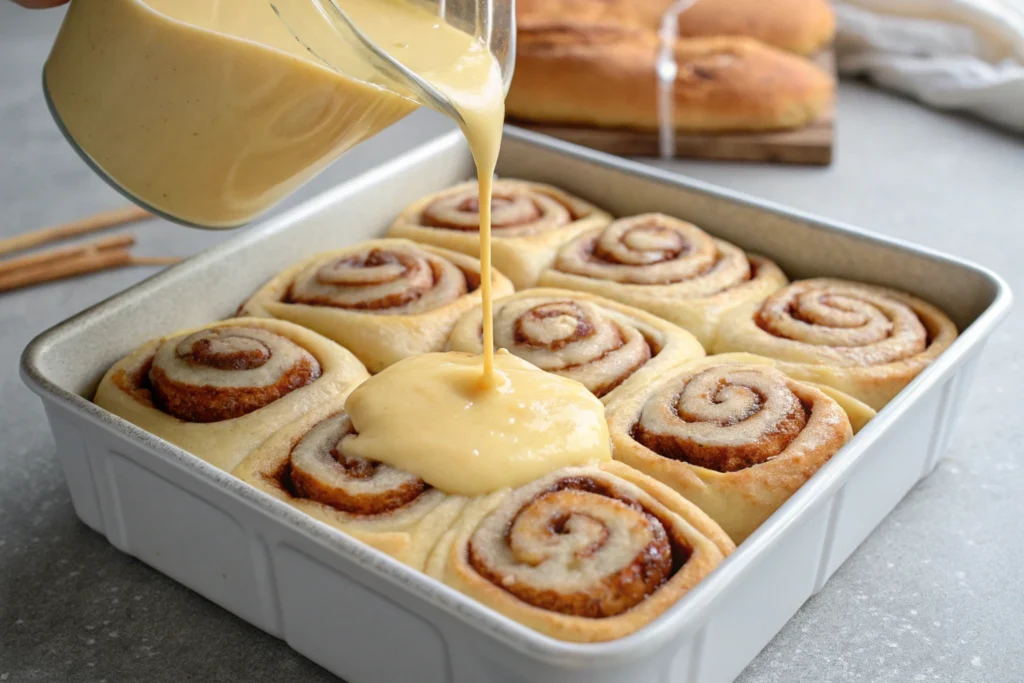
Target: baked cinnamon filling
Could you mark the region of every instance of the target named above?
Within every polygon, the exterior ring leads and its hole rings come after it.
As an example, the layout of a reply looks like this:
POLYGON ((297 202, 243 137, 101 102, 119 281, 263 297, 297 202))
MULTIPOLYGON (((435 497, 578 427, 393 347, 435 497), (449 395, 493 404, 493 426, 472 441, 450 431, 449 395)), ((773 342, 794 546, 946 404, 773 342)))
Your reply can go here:
POLYGON ((467 553, 470 565, 484 578, 527 603, 544 610, 594 619, 617 616, 640 604, 671 578, 687 561, 693 552, 671 525, 647 510, 620 486, 599 476, 556 476, 521 489, 485 521, 471 539, 467 553))
MULTIPOLYGON (((514 189, 497 180, 494 187, 491 203, 491 228, 499 235, 503 232, 524 230, 528 232, 539 232, 566 225, 579 218, 570 207, 544 192, 514 189)), ((444 193, 428 205, 421 213, 419 220, 423 226, 469 232, 479 230, 479 201, 476 187, 472 186, 444 193)))
POLYGON ((291 285, 284 299, 286 303, 333 307, 382 314, 411 314, 435 309, 450 303, 479 286, 480 275, 474 273, 472 280, 466 272, 446 259, 416 247, 403 248, 395 247, 387 249, 375 248, 343 257, 311 269, 299 275, 291 285))
POLYGON ((309 499, 353 515, 368 516, 387 514, 411 504, 430 488, 423 480, 411 474, 379 462, 351 456, 345 452, 345 441, 355 433, 350 420, 343 412, 323 420, 312 428, 292 449, 287 466, 280 474, 280 485, 295 497, 309 499))
POLYGON ((732 245, 715 239, 692 224, 661 214, 647 214, 615 221, 605 228, 584 234, 568 245, 560 252, 554 267, 562 272, 598 280, 645 286, 677 285, 677 291, 695 298, 709 296, 728 290, 753 279, 753 265, 742 250, 732 245))
POLYGON ((740 471, 768 461, 785 451, 806 427, 811 411, 788 386, 786 379, 774 370, 724 365, 705 369, 679 383, 669 383, 649 398, 632 430, 632 438, 658 455, 723 473, 740 471))
POLYGON ((598 397, 602 397, 624 382, 655 355, 656 351, 642 332, 626 320, 620 321, 598 305, 584 300, 562 300, 537 297, 512 300, 501 303, 495 316, 495 340, 497 345, 545 370, 579 381, 598 397))
POLYGON ((842 366, 874 365, 895 362, 912 357, 926 350, 931 338, 926 326, 911 306, 880 288, 831 280, 807 280, 794 283, 769 297, 754 315, 754 322, 761 330, 774 337, 813 347, 821 354, 827 354, 828 360, 842 366))
POLYGON ((183 338, 166 341, 157 350, 152 359, 135 378, 121 377, 115 378, 119 385, 128 384, 136 395, 162 411, 186 422, 207 423, 237 418, 255 411, 316 380, 321 374, 320 365, 310 353, 287 338, 260 328, 227 326, 206 329, 183 338))

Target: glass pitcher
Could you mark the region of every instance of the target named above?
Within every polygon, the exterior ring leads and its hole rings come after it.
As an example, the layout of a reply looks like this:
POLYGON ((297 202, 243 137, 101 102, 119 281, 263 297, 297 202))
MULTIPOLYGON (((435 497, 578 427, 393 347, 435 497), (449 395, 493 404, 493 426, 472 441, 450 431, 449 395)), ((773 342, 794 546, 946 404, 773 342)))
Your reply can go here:
POLYGON ((133 201, 168 219, 195 227, 236 228, 260 215, 353 147, 425 104, 459 120, 448 99, 399 58, 401 45, 389 43, 390 31, 360 26, 359 16, 393 11, 397 3, 415 3, 437 30, 455 29, 484 43, 498 62, 507 91, 514 60, 514 0, 106 0, 73 0, 44 69, 44 88, 49 108, 65 137, 97 173, 133 201))

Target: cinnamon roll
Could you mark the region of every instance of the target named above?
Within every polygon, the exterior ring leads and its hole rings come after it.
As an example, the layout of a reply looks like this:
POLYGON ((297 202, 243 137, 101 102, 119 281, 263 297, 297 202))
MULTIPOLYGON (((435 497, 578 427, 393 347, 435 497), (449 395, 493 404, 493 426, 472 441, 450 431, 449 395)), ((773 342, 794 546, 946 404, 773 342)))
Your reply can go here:
POLYGON ((786 277, 775 264, 764 258, 746 254, 736 246, 714 238, 690 223, 661 214, 645 214, 617 220, 603 228, 588 231, 567 244, 560 250, 553 266, 541 275, 539 285, 590 292, 654 313, 690 331, 706 348, 712 342, 717 325, 724 313, 746 302, 759 302, 786 284, 786 277))
MULTIPOLYGON (((494 303, 495 344, 545 370, 579 381, 606 403, 622 392, 636 385, 643 385, 660 375, 665 369, 686 361, 704 357, 704 350, 692 335, 672 324, 640 310, 585 293, 554 289, 530 289, 499 300, 494 303)), ((482 351, 482 311, 478 308, 465 314, 456 325, 448 342, 450 350, 478 353, 482 351)))
MULTIPOLYGON (((800 380, 805 384, 821 391, 837 402, 846 413, 850 421, 853 433, 856 434, 862 429, 877 415, 877 411, 862 401, 833 387, 815 382, 800 380)), ((719 364, 732 364, 765 365, 778 369, 780 364, 775 359, 744 352, 729 352, 708 357, 708 362, 719 364)))
POLYGON ((776 359, 781 370, 794 377, 831 386, 863 401, 877 410, 884 406, 955 340, 958 333, 954 323, 936 307, 911 295, 885 288, 835 279, 820 278, 796 282, 777 292, 762 303, 736 309, 723 321, 713 348, 716 352, 747 351, 776 359))
POLYGON ((419 477, 386 464, 353 456, 346 447, 346 442, 357 433, 344 410, 344 400, 340 397, 318 405, 300 420, 279 431, 240 463, 232 473, 256 488, 392 556, 411 567, 422 570, 429 552, 462 510, 466 498, 449 495, 428 485, 419 477))
MULTIPOLYGON (((496 180, 493 186, 492 213, 492 256, 494 266, 511 279, 517 289, 533 286, 541 272, 552 263, 560 246, 585 230, 606 225, 611 219, 609 215, 592 205, 550 186, 517 180, 496 180)), ((389 230, 390 236, 407 238, 475 256, 479 254, 479 221, 478 186, 476 182, 469 182, 421 199, 404 210, 389 230)))
POLYGON ((427 572, 473 598, 519 622, 558 639, 582 642, 606 641, 628 635, 654 620, 712 571, 734 547, 724 532, 692 504, 657 482, 620 463, 610 462, 595 466, 564 468, 513 491, 505 491, 471 502, 454 528, 446 534, 429 559, 427 572))
POLYGON ((737 363, 712 357, 676 368, 661 380, 622 395, 606 409, 615 458, 663 482, 699 506, 738 543, 744 540, 852 437, 851 421, 841 406, 821 390, 797 381, 767 364, 737 363))
POLYGON ((215 323, 167 338, 152 340, 114 365, 101 380, 93 401, 111 412, 223 469, 229 470, 271 434, 328 398, 344 395, 369 376, 365 368, 349 351, 315 333, 285 321, 242 318, 215 323))
MULTIPOLYGON (((374 373, 406 357, 441 350, 456 320, 466 311, 480 304, 480 265, 478 260, 460 253, 398 239, 383 239, 364 242, 342 250, 320 254, 286 269, 256 292, 240 309, 241 314, 285 319, 316 331, 348 348, 374 373)), ((499 272, 492 272, 492 291, 496 297, 513 292, 511 282, 499 272)))

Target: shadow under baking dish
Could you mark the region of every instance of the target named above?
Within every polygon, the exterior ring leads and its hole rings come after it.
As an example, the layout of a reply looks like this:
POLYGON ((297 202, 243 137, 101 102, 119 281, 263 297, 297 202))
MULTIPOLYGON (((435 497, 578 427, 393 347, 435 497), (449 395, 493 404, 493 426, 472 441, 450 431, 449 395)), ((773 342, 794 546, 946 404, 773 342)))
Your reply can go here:
POLYGON ((714 235, 771 258, 794 278, 828 275, 884 285, 917 294, 945 309, 962 331, 960 338, 708 577, 658 619, 627 638, 599 644, 568 644, 537 633, 422 575, 93 405, 88 399, 106 367, 148 339, 227 316, 274 273, 314 253, 382 235, 402 207, 423 196, 474 176, 472 161, 460 133, 449 133, 95 306, 38 336, 22 355, 22 378, 43 400, 57 442, 57 451, 78 517, 115 545, 272 635, 350 683, 408 680, 424 683, 547 682, 610 683, 723 683, 733 680, 916 483, 933 470, 944 451, 984 341, 1011 306, 1010 290, 995 273, 953 257, 826 221, 739 194, 508 127, 497 173, 557 185, 618 215, 657 211, 689 219, 714 235), (224 278, 224 263, 246 263, 224 278))

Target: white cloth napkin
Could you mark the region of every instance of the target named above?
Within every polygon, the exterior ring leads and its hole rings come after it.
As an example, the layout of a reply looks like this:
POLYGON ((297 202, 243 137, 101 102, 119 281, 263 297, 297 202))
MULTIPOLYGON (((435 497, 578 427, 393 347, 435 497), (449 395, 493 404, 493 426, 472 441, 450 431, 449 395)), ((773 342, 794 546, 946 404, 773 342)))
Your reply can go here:
POLYGON ((1024 133, 1024 0, 834 0, 839 26, 836 44, 840 73, 866 76, 881 86, 896 90, 937 108, 968 112, 1009 129, 1024 133))

